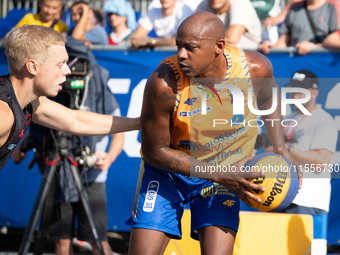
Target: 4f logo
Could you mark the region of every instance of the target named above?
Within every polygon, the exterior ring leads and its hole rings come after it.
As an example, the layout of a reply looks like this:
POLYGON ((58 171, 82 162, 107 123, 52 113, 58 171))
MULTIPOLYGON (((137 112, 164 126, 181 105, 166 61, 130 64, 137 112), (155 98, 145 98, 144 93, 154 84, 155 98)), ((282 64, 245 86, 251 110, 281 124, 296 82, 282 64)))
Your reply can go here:
POLYGON ((235 203, 235 201, 233 200, 227 199, 229 200, 227 200, 222 204, 229 206, 227 207, 232 207, 235 203))
POLYGON ((196 98, 188 98, 184 103, 184 104, 188 104, 189 106, 193 105, 193 103, 198 99, 196 98))

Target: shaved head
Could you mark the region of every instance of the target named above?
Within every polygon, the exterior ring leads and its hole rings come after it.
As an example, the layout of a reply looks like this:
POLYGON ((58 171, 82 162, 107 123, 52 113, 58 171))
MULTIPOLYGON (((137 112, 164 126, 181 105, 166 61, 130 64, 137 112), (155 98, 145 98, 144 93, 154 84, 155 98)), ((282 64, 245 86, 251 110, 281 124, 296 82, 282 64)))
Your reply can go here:
POLYGON ((203 77, 201 78, 212 77, 217 78, 224 77, 226 61, 224 54, 225 40, 225 32, 223 23, 215 14, 208 12, 200 12, 190 16, 182 22, 178 29, 177 34, 176 41, 178 62, 181 70, 186 77, 203 77))
POLYGON ((182 22, 178 29, 178 35, 183 33, 185 34, 189 33, 193 36, 200 38, 208 38, 216 40, 224 39, 225 35, 225 30, 223 22, 215 14, 208 12, 199 12, 190 16, 182 22))

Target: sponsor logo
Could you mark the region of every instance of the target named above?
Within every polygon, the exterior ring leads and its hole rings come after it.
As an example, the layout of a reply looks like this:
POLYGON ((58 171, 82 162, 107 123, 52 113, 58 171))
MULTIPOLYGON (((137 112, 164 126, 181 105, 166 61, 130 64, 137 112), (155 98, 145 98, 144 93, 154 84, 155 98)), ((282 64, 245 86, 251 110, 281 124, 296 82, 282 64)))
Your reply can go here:
POLYGON ((159 182, 155 181, 151 181, 148 186, 147 193, 146 191, 145 201, 143 207, 143 211, 147 212, 151 212, 154 210, 155 202, 156 200, 159 187, 159 182))
POLYGON ((10 144, 8 147, 9 150, 13 150, 16 146, 16 144, 10 144))
POLYGON ((223 201, 223 205, 227 205, 228 207, 232 207, 235 203, 235 201, 233 200, 228 199, 228 201, 227 199, 224 203, 223 201))
POLYGON ((281 194, 282 192, 283 185, 285 184, 287 176, 287 172, 279 172, 276 177, 276 181, 275 181, 270 193, 270 196, 267 197, 263 204, 264 206, 268 206, 268 208, 275 199, 277 195, 277 194, 281 194))
MULTIPOLYGON (((190 117, 196 115, 200 113, 202 113, 203 109, 202 111, 202 108, 198 108, 198 109, 190 111, 181 111, 179 114, 180 117, 190 117)), ((211 108, 213 107, 209 106, 207 107, 206 108, 206 112, 210 111, 213 109, 211 108)))

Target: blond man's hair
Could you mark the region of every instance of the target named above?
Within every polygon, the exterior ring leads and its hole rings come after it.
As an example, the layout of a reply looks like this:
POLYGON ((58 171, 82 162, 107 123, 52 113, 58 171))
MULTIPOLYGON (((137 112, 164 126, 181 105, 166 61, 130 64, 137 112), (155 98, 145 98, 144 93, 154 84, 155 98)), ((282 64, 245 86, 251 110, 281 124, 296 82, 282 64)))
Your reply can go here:
POLYGON ((23 26, 15 28, 10 32, 6 38, 5 45, 5 53, 7 57, 9 70, 13 74, 18 74, 22 69, 26 63, 29 59, 33 59, 37 61, 42 65, 45 61, 51 54, 49 50, 51 46, 56 45, 64 46, 66 41, 65 37, 60 33, 51 28, 46 27, 37 25, 23 25, 23 26))

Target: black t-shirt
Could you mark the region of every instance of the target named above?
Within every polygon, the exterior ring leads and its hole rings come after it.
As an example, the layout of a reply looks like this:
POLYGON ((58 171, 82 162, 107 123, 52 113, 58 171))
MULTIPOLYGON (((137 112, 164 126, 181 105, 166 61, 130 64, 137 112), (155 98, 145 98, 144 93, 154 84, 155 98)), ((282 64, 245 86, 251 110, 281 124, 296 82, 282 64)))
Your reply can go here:
POLYGON ((6 102, 10 107, 14 115, 15 120, 13 124, 11 133, 8 139, 5 143, 0 149, 0 171, 9 159, 14 149, 22 137, 29 126, 31 120, 33 109, 31 104, 29 104, 22 110, 18 101, 15 95, 12 84, 8 75, 0 77, 0 100, 6 102))

